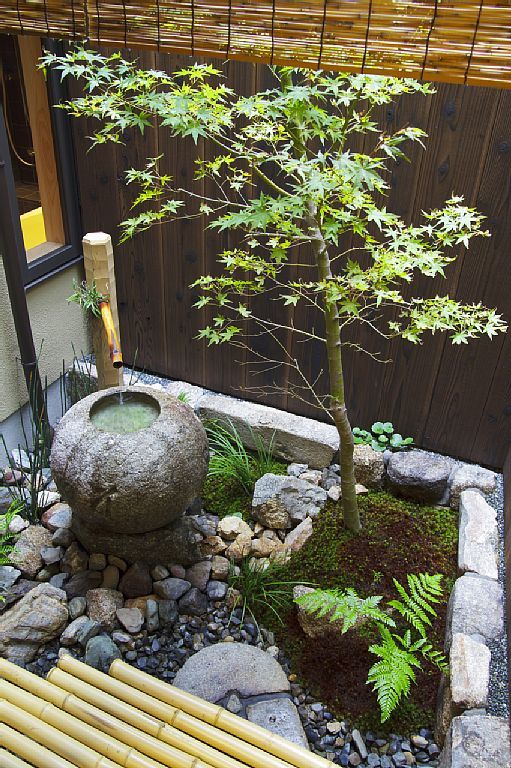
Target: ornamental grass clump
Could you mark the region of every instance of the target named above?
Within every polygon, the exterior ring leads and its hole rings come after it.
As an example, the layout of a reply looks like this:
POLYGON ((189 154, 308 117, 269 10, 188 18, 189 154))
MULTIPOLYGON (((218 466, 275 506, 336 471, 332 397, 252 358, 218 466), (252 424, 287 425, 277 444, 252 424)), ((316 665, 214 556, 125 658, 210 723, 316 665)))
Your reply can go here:
MULTIPOLYGON (((139 188, 133 204, 136 214, 122 222, 123 241, 152 226, 202 216, 210 229, 233 234, 234 245, 218 253, 219 270, 201 277, 193 286, 202 293, 195 306, 206 309, 209 320, 198 336, 213 345, 229 342, 248 352, 266 373, 283 364, 288 370, 289 394, 322 410, 339 433, 343 516, 349 529, 357 533, 361 527, 355 485, 353 436, 347 408, 344 378, 344 349, 379 356, 352 340, 351 327, 361 325, 387 340, 397 337, 418 345, 427 333, 446 332, 455 345, 483 336, 491 338, 507 329, 500 314, 478 302, 463 304, 446 295, 416 296, 408 288, 418 274, 437 279, 475 237, 487 236, 483 215, 454 194, 439 208, 423 212, 418 223, 408 223, 385 206, 393 164, 405 160, 406 142, 424 143, 425 132, 408 124, 388 134, 374 120, 376 109, 407 93, 433 94, 431 85, 414 80, 361 74, 340 74, 272 66, 274 87, 250 96, 239 94, 227 86, 220 71, 209 64, 195 64, 171 73, 145 69, 115 53, 109 56, 78 47, 61 56, 46 52, 40 66, 54 66, 63 77, 72 76, 84 83, 84 94, 62 105, 70 115, 99 121, 93 144, 122 143, 128 130, 146 131, 154 124, 172 136, 204 141, 208 150, 197 161, 194 179, 185 188, 165 170, 165 157, 149 158, 144 167, 127 171, 127 182, 139 188), (294 341, 324 344, 327 360, 325 385, 321 376, 309 376, 293 354, 294 341), (298 305, 321 315, 319 323, 299 325, 288 313, 298 305), (351 150, 353 140, 365 147, 362 152, 351 150)), ((281 390, 276 384, 258 388, 259 393, 281 390)))

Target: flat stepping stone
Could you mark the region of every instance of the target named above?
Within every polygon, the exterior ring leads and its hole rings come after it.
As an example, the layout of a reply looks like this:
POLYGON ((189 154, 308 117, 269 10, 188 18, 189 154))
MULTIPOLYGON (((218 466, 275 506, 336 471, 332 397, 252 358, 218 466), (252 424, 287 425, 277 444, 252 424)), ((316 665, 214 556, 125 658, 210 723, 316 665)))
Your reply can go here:
POLYGON ((252 722, 306 749, 310 748, 296 707, 292 701, 288 698, 274 698, 255 702, 247 706, 247 719, 252 722))
POLYGON ((207 647, 190 657, 176 675, 174 685, 179 688, 214 703, 219 701, 232 691, 237 691, 241 697, 248 697, 290 691, 290 685, 286 675, 279 663, 266 652, 243 643, 219 643, 207 647))

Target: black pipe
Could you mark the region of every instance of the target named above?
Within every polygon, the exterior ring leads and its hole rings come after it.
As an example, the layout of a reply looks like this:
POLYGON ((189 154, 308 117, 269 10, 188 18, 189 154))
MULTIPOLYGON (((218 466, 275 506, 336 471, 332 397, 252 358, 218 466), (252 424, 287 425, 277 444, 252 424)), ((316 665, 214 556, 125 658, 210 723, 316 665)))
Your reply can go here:
POLYGON ((0 254, 2 258, 23 371, 28 390, 30 403, 36 423, 47 422, 45 400, 40 376, 23 281, 22 260, 27 258, 24 247, 7 136, 4 119, 3 109, 0 109, 0 254))

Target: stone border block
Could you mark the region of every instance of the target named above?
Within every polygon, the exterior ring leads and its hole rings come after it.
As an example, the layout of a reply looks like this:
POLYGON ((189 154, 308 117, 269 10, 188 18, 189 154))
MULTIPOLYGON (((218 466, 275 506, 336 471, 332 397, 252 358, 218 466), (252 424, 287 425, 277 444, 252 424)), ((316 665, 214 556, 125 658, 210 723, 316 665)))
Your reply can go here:
POLYGON ((462 492, 460 499, 460 522, 458 552, 458 569, 463 572, 471 571, 494 580, 498 580, 498 533, 496 511, 488 504, 479 490, 470 489, 462 492))
POLYGON ((467 709, 484 707, 488 704, 489 682, 489 674, 491 653, 484 643, 474 637, 460 633, 454 633, 450 651, 451 691, 454 706, 467 709))

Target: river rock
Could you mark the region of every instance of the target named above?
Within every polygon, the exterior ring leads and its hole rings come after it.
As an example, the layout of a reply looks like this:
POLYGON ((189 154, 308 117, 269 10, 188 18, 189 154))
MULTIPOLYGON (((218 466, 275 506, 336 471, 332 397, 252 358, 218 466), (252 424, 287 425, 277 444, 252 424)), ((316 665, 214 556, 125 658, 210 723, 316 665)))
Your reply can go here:
POLYGON ((370 445, 359 444, 354 446, 354 464, 355 476, 357 483, 372 488, 378 488, 382 486, 385 470, 385 466, 383 453, 375 451, 370 445))
POLYGON ((139 608, 133 607, 135 608, 118 608, 116 612, 117 618, 123 627, 131 634, 137 634, 141 630, 144 620, 144 616, 139 608))
POLYGON ((68 618, 67 600, 65 592, 45 583, 37 586, 31 590, 15 605, 0 616, 0 655, 17 663, 27 663, 34 658, 40 646, 59 636, 65 628, 68 618))
POLYGON ((41 549, 41 555, 43 562, 47 565, 55 564, 60 562, 64 554, 64 548, 62 547, 46 546, 41 549))
POLYGON ((65 585, 64 589, 69 599, 79 596, 85 596, 88 591, 99 587, 102 579, 100 572, 86 570, 74 574, 65 585))
POLYGON ((192 585, 188 580, 170 577, 159 582, 155 582, 153 586, 155 594, 166 600, 177 600, 182 597, 185 593, 189 591, 192 585))
POLYGON ((454 465, 453 459, 436 455, 426 451, 416 449, 408 451, 399 451, 391 454, 387 468, 388 479, 391 490, 397 494, 423 502, 428 503, 440 502, 446 497, 449 478, 454 465))
POLYGON ((82 647, 86 647, 88 641, 93 637, 99 634, 101 630, 101 625, 83 614, 72 621, 65 629, 60 638, 60 644, 65 647, 72 646, 79 643, 82 647))
POLYGON ((313 531, 313 526, 311 518, 308 517, 299 524, 299 525, 288 533, 284 541, 284 548, 294 551, 299 551, 307 542, 312 535, 313 531))
POLYGON ((90 590, 86 593, 87 607, 88 614, 91 619, 98 622, 106 631, 112 631, 116 626, 116 610, 122 607, 124 600, 122 593, 118 591, 108 589, 98 588, 90 590))
POLYGON ((159 619, 162 627, 169 627, 174 625, 178 618, 178 613, 177 602, 172 600, 160 600, 158 604, 159 619))
POLYGON ((15 583, 21 575, 21 571, 13 566, 8 565, 0 566, 0 594, 2 594, 11 588, 15 583))
POLYGON ((85 653, 85 663, 107 674, 112 662, 116 659, 121 658, 121 653, 116 645, 110 637, 103 635, 92 637, 87 643, 85 653))
POLYGON ((178 609, 180 614, 199 616, 204 615, 207 611, 207 598, 205 594, 196 588, 190 588, 178 602, 178 609))
POLYGON ((107 565, 107 560, 105 555, 101 553, 91 553, 89 557, 89 570, 103 571, 107 565))
POLYGON ((486 501, 479 491, 470 489, 462 492, 460 499, 460 521, 458 551, 458 567, 461 572, 471 571, 495 580, 498 578, 498 532, 496 516, 496 512, 486 501))
POLYGON ((203 557, 208 556, 212 556, 220 554, 224 552, 227 548, 227 544, 219 535, 215 535, 206 537, 200 544, 200 552, 203 557))
POLYGON ((211 578, 218 580, 227 580, 229 572, 229 562, 228 558, 219 555, 215 555, 212 559, 211 578))
POLYGON ((68 548, 63 558, 61 567, 62 571, 72 574, 76 574, 83 571, 87 570, 88 564, 88 554, 75 540, 68 548))
POLYGON ((225 582, 213 580, 210 580, 207 586, 207 595, 210 600, 215 601, 223 600, 225 598, 227 591, 227 585, 225 582))
POLYGON ((460 500, 461 492, 470 488, 478 489, 484 494, 490 494, 495 490, 496 482, 496 476, 494 472, 477 465, 466 464, 462 464, 455 472, 452 478, 450 492, 450 507, 457 510, 460 500))
POLYGON ((45 547, 51 545, 51 533, 40 525, 31 525, 22 531, 10 555, 10 559, 13 565, 19 569, 24 577, 30 579, 34 579, 39 570, 43 567, 43 561, 41 555, 41 550, 45 547))
MULTIPOLYGON (((196 587, 202 591, 205 591, 211 572, 211 561, 202 561, 186 569, 186 580, 194 587, 196 587)), ((178 598, 169 598, 173 600, 178 598)))
POLYGON ((0 590, 0 614, 4 612, 18 601, 25 595, 38 585, 39 582, 21 578, 16 581, 16 583, 4 591, 0 590))
POLYGON ((53 546, 62 546, 66 548, 70 546, 75 539, 73 532, 68 528, 59 528, 53 533, 51 541, 53 546))
POLYGON ((273 693, 287 692, 290 688, 290 684, 284 671, 278 662, 263 650, 241 643, 220 643, 209 646, 192 655, 178 672, 174 681, 174 685, 188 692, 215 703, 219 701, 232 691, 236 691, 243 697, 247 697, 273 693))
POLYGON ((128 598, 133 598, 149 594, 152 590, 152 580, 149 568, 145 562, 137 561, 130 567, 122 577, 119 583, 119 590, 128 598))
POLYGON ((235 539, 238 535, 243 534, 252 537, 252 530, 248 524, 241 518, 236 516, 226 516, 219 521, 218 526, 218 533, 224 540, 231 541, 235 539))
POLYGON ((72 511, 69 505, 65 503, 57 503, 45 511, 42 516, 41 521, 50 531, 54 532, 60 528, 71 529, 72 517, 72 511))
POLYGON ((280 529, 285 529, 304 520, 307 516, 314 517, 320 512, 327 500, 327 494, 325 490, 309 482, 290 476, 279 476, 268 472, 256 482, 252 504, 252 517, 267 528, 280 529))
POLYGON ((250 554, 252 542, 252 537, 242 533, 237 536, 235 540, 231 542, 225 551, 225 554, 229 560, 233 560, 237 562, 241 561, 242 559, 250 554))
POLYGON ((87 601, 85 597, 81 596, 78 596, 71 599, 68 604, 69 616, 71 620, 73 620, 81 616, 85 613, 87 606, 87 601))

